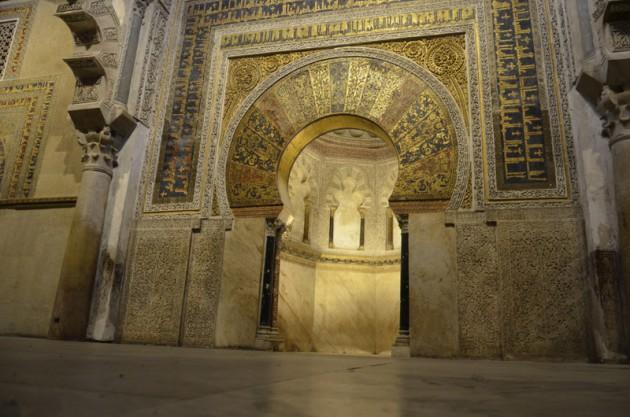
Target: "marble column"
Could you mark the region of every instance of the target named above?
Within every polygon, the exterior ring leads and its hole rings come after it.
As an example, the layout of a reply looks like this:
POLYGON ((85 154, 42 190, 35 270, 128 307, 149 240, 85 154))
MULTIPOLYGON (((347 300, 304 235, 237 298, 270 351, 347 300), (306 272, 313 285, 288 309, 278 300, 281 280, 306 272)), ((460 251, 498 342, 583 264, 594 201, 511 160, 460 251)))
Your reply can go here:
POLYGON ((147 8, 151 0, 134 0, 131 20, 130 25, 130 30, 119 80, 116 98, 119 102, 126 104, 128 103, 136 58, 144 16, 147 8))
POLYGON ((117 148, 109 128, 105 127, 101 132, 90 132, 86 134, 79 133, 79 143, 83 151, 82 163, 83 167, 82 177, 72 224, 67 243, 48 335, 53 338, 79 340, 86 337, 93 287, 110 184, 116 161, 117 148))
POLYGON ((399 332, 393 347, 392 348, 392 356, 403 357, 410 357, 410 321, 409 272, 409 230, 408 226, 409 218, 407 214, 401 214, 397 216, 401 232, 401 261, 400 284, 400 319, 399 332))
POLYGON ((337 207, 335 206, 331 206, 329 212, 329 235, 328 233, 329 238, 328 247, 330 248, 334 248, 334 225, 335 219, 334 219, 337 207))
POLYGON ((255 347, 261 350, 283 350, 284 340, 281 336, 278 329, 278 309, 279 287, 279 271, 280 255, 282 236, 285 230, 285 226, 282 222, 275 218, 266 218, 264 263, 261 279, 260 304, 258 325, 256 334, 255 347))
POLYGON ((630 91, 615 92, 604 86, 600 107, 605 122, 604 129, 604 134, 609 140, 613 163, 615 197, 619 224, 619 250, 621 257, 624 291, 622 303, 626 334, 630 336, 630 91))

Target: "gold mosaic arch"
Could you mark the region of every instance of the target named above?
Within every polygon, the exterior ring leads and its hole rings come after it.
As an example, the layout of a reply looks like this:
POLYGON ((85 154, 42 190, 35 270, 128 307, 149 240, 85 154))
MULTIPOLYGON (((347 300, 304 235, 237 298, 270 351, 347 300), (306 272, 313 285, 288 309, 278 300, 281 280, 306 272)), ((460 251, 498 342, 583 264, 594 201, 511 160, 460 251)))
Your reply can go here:
MULTIPOLYGON (((326 58, 296 69, 274 83, 256 99, 240 119, 232 137, 226 137, 230 145, 226 163, 226 190, 229 204, 232 209, 273 208, 282 206, 282 176, 288 176, 288 169, 301 149, 293 141, 304 129, 320 120, 338 120, 343 116, 355 121, 360 120, 383 132, 382 137, 390 138, 399 157, 399 175, 391 199, 392 205, 412 207, 425 204, 447 206, 458 180, 458 142, 462 141, 462 132, 455 127, 451 112, 441 96, 428 83, 407 69, 388 61, 372 56, 347 56, 326 58)), ((339 125, 335 128, 352 127, 339 125)), ((322 128, 327 132, 334 129, 322 128)))

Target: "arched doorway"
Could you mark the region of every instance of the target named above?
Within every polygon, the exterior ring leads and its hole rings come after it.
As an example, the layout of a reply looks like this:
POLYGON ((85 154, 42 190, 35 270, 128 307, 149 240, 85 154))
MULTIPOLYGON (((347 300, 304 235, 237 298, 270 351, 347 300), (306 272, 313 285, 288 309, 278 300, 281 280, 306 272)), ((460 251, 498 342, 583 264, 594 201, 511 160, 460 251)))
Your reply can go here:
POLYGON ((301 151, 290 172, 288 182, 288 193, 290 212, 291 224, 283 236, 279 254, 278 311, 278 329, 284 340, 285 349, 291 351, 311 351, 338 354, 388 354, 398 333, 400 304, 400 232, 389 202, 398 174, 398 158, 395 149, 374 133, 351 128, 334 130, 320 135, 301 151))
MULTIPOLYGON (((265 219, 268 226, 264 243, 260 249, 258 294, 249 293, 249 299, 257 298, 263 305, 256 314, 257 328, 264 322, 271 334, 266 334, 267 340, 282 340, 277 334, 280 248, 284 228, 291 225, 294 216, 289 190, 291 169, 302 152, 312 141, 324 134, 342 129, 354 129, 368 132, 381 139, 393 149, 398 160, 398 173, 389 202, 394 212, 401 214, 422 210, 445 210, 453 200, 463 197, 468 174, 467 144, 463 119, 446 88, 426 70, 410 62, 393 59, 391 54, 360 48, 349 48, 338 52, 338 56, 319 59, 315 56, 299 61, 267 80, 246 99, 226 130, 224 149, 220 162, 225 168, 225 186, 216 191, 226 193, 222 200, 235 218, 235 232, 243 224, 250 224, 249 233, 265 234, 265 219)), ((241 346, 225 339, 224 344, 218 335, 218 345, 241 346)), ((230 262, 230 240, 229 235, 225 259, 230 262)), ((233 276, 223 279, 225 285, 233 276)), ((246 320, 251 321, 253 313, 246 320)))

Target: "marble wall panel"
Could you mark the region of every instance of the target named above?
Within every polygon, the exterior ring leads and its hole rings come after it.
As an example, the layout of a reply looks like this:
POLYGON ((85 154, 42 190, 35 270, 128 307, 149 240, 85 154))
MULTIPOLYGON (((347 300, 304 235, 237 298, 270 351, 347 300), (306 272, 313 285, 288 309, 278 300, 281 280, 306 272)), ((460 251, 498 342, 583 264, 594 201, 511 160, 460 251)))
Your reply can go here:
POLYGON ((375 312, 373 324, 375 339, 375 353, 387 353, 391 351, 392 346, 398 334, 400 318, 400 270, 399 266, 392 266, 388 267, 383 267, 378 271, 374 271, 374 279, 375 295, 374 304, 375 312))
POLYGON ((232 230, 226 233, 223 260, 223 274, 218 308, 215 346, 220 347, 254 347, 258 315, 260 282, 263 260, 263 254, 265 234, 265 218, 236 218, 232 230))
POLYGON ((309 352, 313 350, 313 332, 316 272, 316 267, 314 263, 307 262, 299 258, 282 255, 280 266, 279 296, 278 311, 279 329, 285 340, 285 350, 290 351, 296 351, 309 352))
POLYGON ((315 289, 315 308, 313 334, 314 351, 342 354, 374 354, 385 353, 390 350, 398 331, 399 269, 390 267, 382 268, 327 264, 319 264, 317 268, 317 279, 315 289))
POLYGON ((192 240, 190 268, 186 291, 184 311, 182 339, 181 343, 185 346, 206 347, 214 346, 220 288, 222 276, 222 268, 224 241, 225 234, 223 220, 204 220, 198 232, 193 233, 192 240))
POLYGON ((177 345, 180 339, 180 329, 192 230, 189 219, 175 220, 164 220, 152 219, 141 222, 135 232, 131 269, 127 288, 126 305, 121 338, 123 342, 147 343, 177 345))
POLYGON ((409 215, 410 311, 411 354, 417 356, 450 357, 458 355, 458 336, 459 332, 458 317, 456 248, 455 228, 445 226, 445 217, 443 213, 416 213, 409 215))

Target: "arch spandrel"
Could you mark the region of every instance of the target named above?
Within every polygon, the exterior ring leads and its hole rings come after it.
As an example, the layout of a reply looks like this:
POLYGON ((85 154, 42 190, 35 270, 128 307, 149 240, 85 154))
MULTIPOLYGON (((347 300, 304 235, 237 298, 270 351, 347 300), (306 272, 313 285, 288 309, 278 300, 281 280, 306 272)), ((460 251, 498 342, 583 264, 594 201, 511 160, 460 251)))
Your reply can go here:
POLYGON ((326 118, 345 115, 367 121, 383 132, 380 136, 394 146, 401 162, 398 179, 391 200, 395 202, 448 201, 454 189, 457 175, 458 147, 457 131, 453 126, 453 120, 442 99, 426 82, 407 70, 390 62, 372 57, 356 57, 332 58, 314 62, 287 75, 272 85, 256 99, 235 130, 227 163, 227 190, 230 207, 235 208, 281 206, 285 200, 282 196, 283 172, 287 170, 286 154, 295 159, 305 145, 294 142, 310 125, 326 118))

